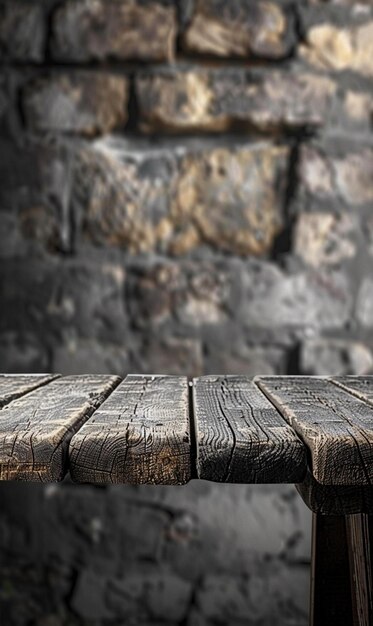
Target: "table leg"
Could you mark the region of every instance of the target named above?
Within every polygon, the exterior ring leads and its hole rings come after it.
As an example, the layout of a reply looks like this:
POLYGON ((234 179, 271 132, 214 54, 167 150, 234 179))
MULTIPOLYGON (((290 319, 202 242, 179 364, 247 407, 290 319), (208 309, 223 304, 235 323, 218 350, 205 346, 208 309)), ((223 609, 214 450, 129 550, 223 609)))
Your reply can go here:
POLYGON ((351 589, 354 626, 372 626, 373 622, 373 599, 372 576, 373 548, 373 519, 370 515, 360 514, 346 516, 346 528, 348 539, 351 589))
POLYGON ((310 622, 311 626, 373 626, 373 595, 372 574, 373 552, 373 517, 362 514, 339 516, 324 516, 313 512, 312 539, 311 598, 310 622))
POLYGON ((310 611, 310 626, 353 626, 353 616, 350 587, 350 579, 348 542, 345 516, 323 516, 313 512, 312 530, 311 594, 310 611))

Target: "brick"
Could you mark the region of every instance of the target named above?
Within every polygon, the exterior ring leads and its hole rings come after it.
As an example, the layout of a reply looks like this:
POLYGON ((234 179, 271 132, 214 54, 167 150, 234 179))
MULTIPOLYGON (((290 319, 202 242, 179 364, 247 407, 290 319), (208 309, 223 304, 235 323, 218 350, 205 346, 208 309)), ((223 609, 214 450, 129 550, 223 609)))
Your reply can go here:
POLYGON ((373 151, 370 147, 350 146, 333 153, 333 147, 320 146, 316 145, 304 145, 301 150, 299 164, 299 174, 302 192, 308 196, 309 203, 317 205, 319 201, 333 201, 337 204, 341 202, 353 205, 369 203, 373 200, 373 151))
POLYGON ((160 2, 141 2, 137 0, 82 0, 68 0, 57 9, 53 17, 52 26, 53 33, 51 47, 53 57, 58 61, 83 62, 94 60, 116 59, 123 60, 158 61, 171 60, 174 54, 175 40, 177 32, 175 10, 171 3, 167 4, 160 2))
POLYGON ((268 253, 282 228, 282 209, 285 191, 288 148, 264 143, 198 149, 173 147, 138 149, 135 144, 131 149, 125 141, 106 140, 82 150, 78 157, 72 197, 74 211, 82 215, 84 239, 99 245, 119 247, 134 253, 156 251, 182 255, 207 245, 215 249, 244 255, 248 254, 259 255, 268 253))
POLYGON ((279 59, 289 55, 294 42, 294 32, 288 16, 282 7, 272 2, 249 3, 244 0, 239 0, 233 3, 223 3, 219 0, 198 0, 183 39, 185 50, 194 53, 209 54, 221 57, 248 57, 252 55, 270 59, 279 59))
POLYGON ((330 213, 317 213, 303 213, 298 217, 295 229, 294 242, 294 253, 307 264, 314 267, 319 267, 331 265, 336 265, 345 260, 353 258, 356 254, 357 250, 357 246, 355 238, 357 229, 356 219, 348 214, 339 215, 330 213))
POLYGON ((44 57, 45 33, 45 18, 41 4, 10 0, 2 0, 0 3, 0 60, 4 61, 31 62, 42 62, 44 57))
POLYGON ((194 131, 218 131, 241 128, 249 131, 253 127, 265 131, 287 128, 294 129, 306 126, 317 127, 326 123, 336 88, 335 83, 329 78, 308 73, 299 73, 275 70, 270 71, 235 69, 219 70, 207 69, 182 71, 174 69, 148 73, 137 76, 136 89, 142 130, 146 132, 163 131, 171 132, 194 131))
POLYGON ((356 312, 357 318, 361 325, 366 328, 373 328, 373 280, 370 278, 364 278, 360 287, 357 299, 356 312))
POLYGON ((76 134, 91 136, 108 132, 113 129, 124 125, 127 118, 127 80, 122 77, 95 72, 78 71, 70 74, 56 74, 37 79, 26 86, 22 95, 23 108, 27 125, 30 130, 45 133, 50 132, 76 134))
POLYGON ((373 66, 372 62, 373 50, 373 20, 368 20, 361 24, 348 26, 344 28, 327 23, 318 24, 310 27, 306 35, 306 43, 300 47, 300 54, 302 58, 315 67, 327 70, 337 71, 350 70, 367 77, 373 76, 373 66))
POLYGON ((359 342, 341 339, 316 338, 307 340, 302 343, 300 354, 300 369, 303 374, 318 375, 361 375, 369 373, 373 367, 373 354, 366 346, 359 342))

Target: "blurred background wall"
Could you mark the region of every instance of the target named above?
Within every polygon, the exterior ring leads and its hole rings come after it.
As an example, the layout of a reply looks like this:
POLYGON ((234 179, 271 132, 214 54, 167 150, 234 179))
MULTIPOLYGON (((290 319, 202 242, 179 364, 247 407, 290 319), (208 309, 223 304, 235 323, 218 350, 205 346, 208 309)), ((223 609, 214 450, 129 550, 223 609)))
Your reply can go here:
MULTIPOLYGON (((373 154, 372 150, 373 72, 373 1, 182 0, 173 2, 137 0, 8 0, 0 2, 0 248, 1 262, 0 369, 7 372, 116 373, 169 373, 195 375, 206 373, 300 373, 321 374, 369 372, 373 363, 373 154)), ((217 485, 194 481, 184 487, 129 487, 95 488, 87 486, 1 484, 0 489, 0 623, 5 626, 170 625, 301 625, 307 622, 311 517, 292 486, 217 485)))

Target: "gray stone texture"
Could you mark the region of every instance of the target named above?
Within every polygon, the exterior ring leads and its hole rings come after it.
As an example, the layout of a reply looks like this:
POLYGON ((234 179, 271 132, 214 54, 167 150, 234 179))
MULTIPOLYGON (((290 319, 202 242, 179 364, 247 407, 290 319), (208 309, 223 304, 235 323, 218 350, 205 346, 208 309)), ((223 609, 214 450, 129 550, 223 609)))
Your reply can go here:
MULTIPOLYGON (((7 0, 0 3, 0 370, 11 372, 111 373, 224 374, 357 374, 373 372, 373 281, 372 0, 310 0, 301 3, 267 0, 252 2, 141 0, 7 0)), ((61 485, 0 484, 0 626, 243 626, 305 625, 307 621, 310 553, 310 513, 292 486, 221 485, 193 480, 184 487, 76 487, 67 480, 61 485)))
POLYGON ((136 81, 136 89, 142 130, 149 133, 159 129, 168 132, 199 131, 222 132, 239 127, 247 131, 253 128, 265 132, 269 132, 279 129, 296 129, 309 126, 318 127, 326 124, 336 95, 336 83, 328 77, 295 68, 291 71, 277 70, 248 70, 240 68, 215 69, 193 68, 182 70, 174 68, 163 70, 154 70, 140 75, 136 81))
POLYGON ((81 134, 87 136, 93 136, 110 131, 125 124, 127 117, 127 80, 123 77, 100 72, 92 72, 79 70, 71 74, 58 74, 42 77, 30 82, 24 89, 22 98, 24 113, 27 125, 32 131, 43 133, 58 133, 81 134))
POLYGON ((42 4, 24 1, 15 2, 12 0, 2 0, 0 3, 0 61, 27 62, 38 63, 44 61, 44 51, 46 35, 46 22, 42 4))
POLYGON ((259 255, 269 251, 282 227, 285 180, 289 151, 287 147, 263 143, 252 143, 230 146, 215 144, 211 148, 165 143, 156 148, 144 143, 141 148, 118 138, 112 137, 85 147, 76 154, 73 177, 72 204, 75 213, 81 215, 83 239, 101 246, 114 246, 132 253, 140 253, 156 251, 180 256, 203 245, 237 254, 259 255))
POLYGON ((200 54, 208 54, 221 57, 244 57, 255 56, 270 59, 280 59, 285 57, 290 53, 295 41, 293 25, 290 15, 284 8, 273 2, 248 3, 244 0, 240 0, 224 5, 218 0, 197 0, 194 7, 190 22, 184 33, 183 43, 185 51, 200 54))
POLYGON ((52 20, 52 36, 51 49, 53 58, 59 61, 78 62, 85 62, 93 60, 118 59, 116 60, 161 61, 172 60, 174 56, 177 30, 175 5, 155 1, 139 2, 132 0, 97 0, 93 3, 89 0, 65 0, 55 11, 52 20))

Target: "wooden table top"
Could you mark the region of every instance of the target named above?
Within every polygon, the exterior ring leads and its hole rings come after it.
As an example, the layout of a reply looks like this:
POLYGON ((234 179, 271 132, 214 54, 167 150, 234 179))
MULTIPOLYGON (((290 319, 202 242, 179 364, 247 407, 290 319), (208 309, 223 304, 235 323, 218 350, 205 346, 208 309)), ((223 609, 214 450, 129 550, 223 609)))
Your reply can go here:
POLYGON ((370 487, 373 477, 373 376, 318 377, 296 376, 260 376, 253 379, 243 376, 204 376, 189 382, 186 377, 129 375, 124 378, 106 375, 59 376, 55 375, 0 375, 0 480, 59 481, 69 472, 73 481, 81 483, 182 484, 194 477, 220 482, 239 483, 300 483, 311 478, 322 486, 370 487))

